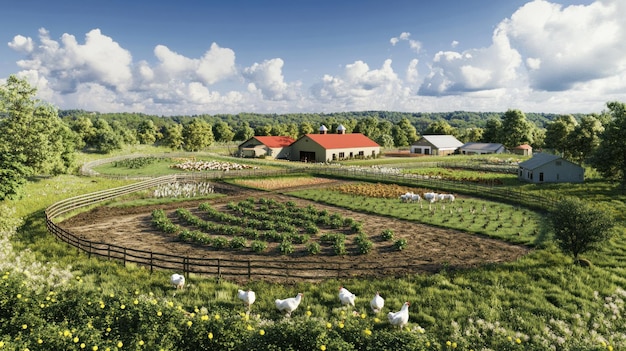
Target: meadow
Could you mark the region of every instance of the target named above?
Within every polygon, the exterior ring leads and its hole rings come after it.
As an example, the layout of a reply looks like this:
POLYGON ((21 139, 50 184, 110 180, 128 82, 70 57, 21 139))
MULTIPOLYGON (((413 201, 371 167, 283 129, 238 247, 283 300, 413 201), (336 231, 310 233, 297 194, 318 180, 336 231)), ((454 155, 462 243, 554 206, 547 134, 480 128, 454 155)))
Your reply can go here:
POLYGON ((511 205, 486 203, 489 213, 471 218, 465 210, 472 206, 482 212, 482 200, 466 198, 462 214, 439 207, 434 214, 426 206, 414 212, 396 210, 385 202, 398 200, 371 197, 355 200, 354 195, 329 190, 315 194, 304 190, 295 194, 324 202, 399 218, 414 216, 416 221, 443 226, 458 226, 471 232, 525 244, 532 248, 531 252, 517 261, 464 270, 443 270, 436 274, 420 274, 371 280, 355 278, 314 283, 274 284, 256 280, 241 284, 213 277, 190 276, 185 290, 177 292, 169 283, 169 271, 150 272, 143 268, 90 258, 52 237, 46 230, 43 210, 52 203, 73 196, 130 183, 132 180, 67 176, 34 179, 27 186, 25 197, 0 204, 0 296, 0 350, 263 350, 617 350, 625 348, 626 251, 625 196, 613 185, 596 179, 579 185, 518 186, 526 191, 557 196, 578 196, 614 214, 619 221, 615 237, 599 251, 584 255, 593 263, 591 267, 575 266, 571 258, 560 253, 551 242, 549 233, 518 226, 524 215, 540 224, 541 214, 511 205), (398 310, 404 301, 411 301, 409 326, 403 330, 393 330, 386 320, 386 312, 398 310), (305 293, 302 305, 288 319, 275 310, 274 299, 294 296, 299 292, 305 293), (236 295, 237 289, 255 289, 259 298, 248 315, 236 295), (500 232, 489 225, 483 233, 481 228, 497 214, 518 224, 516 229, 500 232), (345 286, 357 295, 356 308, 340 307, 337 295, 338 286, 345 286), (369 301, 377 290, 387 300, 383 313, 375 316, 369 309, 369 301))

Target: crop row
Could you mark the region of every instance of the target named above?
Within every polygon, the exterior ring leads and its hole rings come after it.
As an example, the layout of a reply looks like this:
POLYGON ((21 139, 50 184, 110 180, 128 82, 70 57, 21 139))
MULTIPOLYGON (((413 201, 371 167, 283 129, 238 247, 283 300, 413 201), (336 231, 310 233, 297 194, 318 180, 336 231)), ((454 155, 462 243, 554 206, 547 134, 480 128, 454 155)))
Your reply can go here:
POLYGON ((370 197, 375 198, 381 198, 394 199, 403 194, 410 192, 417 194, 422 194, 430 190, 412 188, 395 184, 371 183, 351 183, 341 185, 331 188, 331 190, 346 194, 370 197))

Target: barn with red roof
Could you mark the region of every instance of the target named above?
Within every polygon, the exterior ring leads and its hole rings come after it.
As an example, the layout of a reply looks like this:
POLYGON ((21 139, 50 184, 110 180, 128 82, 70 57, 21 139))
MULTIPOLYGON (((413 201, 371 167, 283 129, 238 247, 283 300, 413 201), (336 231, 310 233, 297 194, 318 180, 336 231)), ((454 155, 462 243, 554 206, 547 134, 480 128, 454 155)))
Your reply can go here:
POLYGON ((293 138, 285 136, 255 136, 238 145, 239 155, 242 157, 260 157, 265 156, 277 159, 284 159, 288 158, 290 145, 295 141, 293 138))
POLYGON ((290 150, 289 159, 294 161, 313 162, 330 162, 344 159, 377 157, 380 152, 380 146, 375 142, 366 136, 360 133, 345 133, 346 129, 341 125, 337 126, 337 133, 328 133, 328 129, 323 124, 319 130, 319 134, 307 134, 301 137, 290 146, 290 150))

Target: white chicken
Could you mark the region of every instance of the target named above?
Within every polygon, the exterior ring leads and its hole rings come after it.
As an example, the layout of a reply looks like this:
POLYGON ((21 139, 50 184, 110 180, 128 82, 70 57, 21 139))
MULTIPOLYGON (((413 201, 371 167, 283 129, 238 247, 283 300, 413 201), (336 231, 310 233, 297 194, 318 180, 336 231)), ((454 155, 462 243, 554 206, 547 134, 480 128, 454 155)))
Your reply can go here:
POLYGON ((242 300, 249 311, 251 306, 255 301, 256 299, 256 295, 254 291, 250 290, 245 291, 243 290, 238 290, 238 298, 242 300))
POLYGON ((396 326, 400 329, 407 325, 409 318, 409 308, 410 304, 407 300, 403 305, 400 311, 396 312, 389 312, 388 314, 388 318, 391 325, 396 326))
POLYGON ((275 300, 276 308, 280 311, 286 312, 286 317, 290 317, 291 313, 298 307, 302 299, 304 294, 302 293, 298 293, 297 297, 282 299, 277 299, 275 300))
POLYGON ((379 292, 376 292, 375 296, 373 298, 370 302, 370 304, 371 308, 374 313, 379 313, 382 309, 384 306, 384 300, 379 294, 379 292))
POLYGON ((355 302, 356 296, 344 287, 340 287, 338 296, 343 306, 344 305, 350 305, 354 307, 355 306, 355 302))
POLYGON ((173 284, 178 291, 178 289, 182 290, 184 288, 185 282, 185 278, 183 275, 177 274, 172 274, 170 280, 172 285, 173 284))

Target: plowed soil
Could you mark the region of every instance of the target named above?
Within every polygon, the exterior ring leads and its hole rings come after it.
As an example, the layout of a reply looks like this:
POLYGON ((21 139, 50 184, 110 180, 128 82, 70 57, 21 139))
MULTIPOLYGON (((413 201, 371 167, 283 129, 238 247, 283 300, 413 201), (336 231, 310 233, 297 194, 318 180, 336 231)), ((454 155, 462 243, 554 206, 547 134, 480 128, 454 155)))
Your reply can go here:
MULTIPOLYGON (((60 223, 61 227, 79 237, 93 242, 111 244, 132 249, 185 257, 230 261, 247 262, 248 274, 232 273, 233 280, 259 279, 274 281, 292 282, 302 280, 316 280, 333 277, 371 276, 375 277, 437 272, 444 268, 449 269, 471 268, 487 264, 513 261, 530 251, 527 247, 508 243, 478 235, 420 224, 415 222, 362 213, 291 197, 278 192, 264 192, 223 185, 217 192, 227 193, 228 197, 211 200, 194 201, 165 205, 125 208, 102 206, 87 212, 79 214, 60 223), (255 253, 248 248, 240 250, 224 249, 218 250, 210 247, 181 241, 173 234, 167 234, 154 228, 151 223, 151 212, 157 208, 163 208, 174 223, 178 223, 174 211, 179 208, 186 208, 200 216, 198 204, 209 201, 216 208, 226 211, 226 204, 231 201, 240 201, 250 197, 273 198, 280 202, 292 201, 303 207, 311 204, 317 208, 352 218, 363 223, 364 232, 369 235, 374 244, 373 250, 368 254, 360 255, 354 245, 347 245, 348 254, 344 256, 335 256, 331 247, 323 246, 323 252, 317 255, 308 255, 304 245, 295 245, 295 253, 283 256, 276 248, 277 244, 270 242, 267 252, 255 253), (405 238, 409 245, 402 251, 393 250, 391 241, 382 240, 380 233, 386 229, 392 229, 396 239, 405 238)), ((228 275, 228 269, 224 267, 216 273, 210 270, 205 271, 207 275, 228 275)), ((233 271, 241 272, 241 266, 233 271)))

